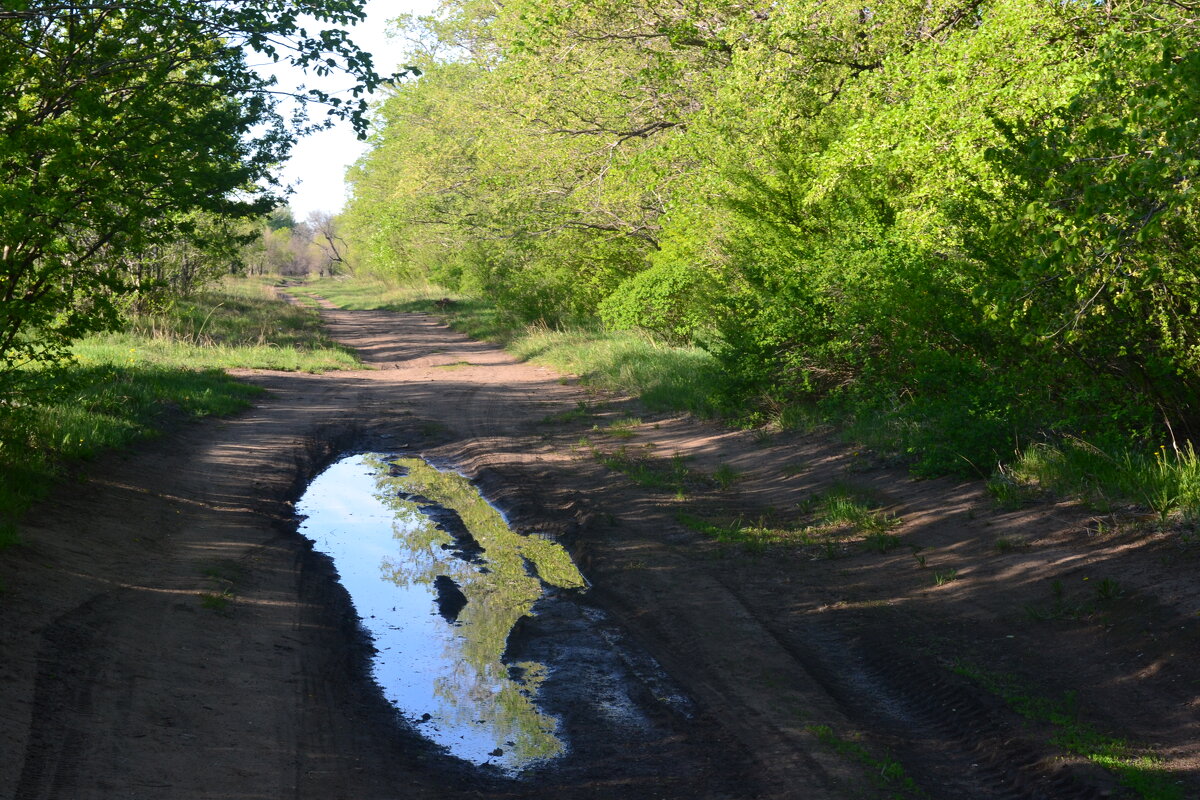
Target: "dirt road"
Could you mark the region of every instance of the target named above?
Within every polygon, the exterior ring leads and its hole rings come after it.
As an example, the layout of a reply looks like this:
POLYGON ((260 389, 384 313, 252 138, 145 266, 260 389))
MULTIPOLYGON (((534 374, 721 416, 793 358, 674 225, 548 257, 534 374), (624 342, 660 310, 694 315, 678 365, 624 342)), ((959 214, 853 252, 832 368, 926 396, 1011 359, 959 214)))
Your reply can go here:
POLYGON ((28 800, 114 798, 843 798, 847 797, 1054 798, 1121 796, 1120 776, 1063 747, 1063 732, 1085 732, 1083 752, 1120 737, 1120 758, 1154 755, 1153 776, 1180 797, 1200 797, 1200 609, 1196 549, 1171 533, 1099 525, 1093 513, 1065 503, 998 511, 979 484, 911 480, 821 435, 737 433, 685 418, 646 415, 628 400, 596 396, 567 379, 453 332, 427 316, 325 310, 332 335, 357 349, 374 369, 318 375, 248 372, 242 377, 268 390, 254 409, 230 419, 190 424, 129 454, 105 458, 62 487, 27 520, 21 546, 0 558, 0 797, 28 800), (593 587, 588 597, 667 670, 695 703, 690 718, 663 708, 659 737, 635 744, 594 735, 569 759, 522 782, 482 773, 442 756, 397 720, 368 679, 369 648, 327 561, 296 534, 292 505, 310 476, 339 452, 369 449, 416 453, 466 472, 521 530, 553 533, 571 550, 593 587), (679 518, 804 520, 816 496, 847 486, 899 517, 900 548, 875 548, 849 534, 832 545, 747 548, 714 541, 680 524, 679 518), (686 458, 687 490, 657 492, 600 463, 605 453, 650 467, 686 458), (631 418, 632 438, 605 433, 610 423, 631 418))

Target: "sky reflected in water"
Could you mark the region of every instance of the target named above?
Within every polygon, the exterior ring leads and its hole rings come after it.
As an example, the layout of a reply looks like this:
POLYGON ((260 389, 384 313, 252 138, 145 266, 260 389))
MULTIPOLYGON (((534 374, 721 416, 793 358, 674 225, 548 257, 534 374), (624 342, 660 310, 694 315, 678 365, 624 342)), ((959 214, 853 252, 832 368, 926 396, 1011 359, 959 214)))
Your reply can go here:
POLYGON ((338 461, 314 480, 296 507, 306 518, 299 530, 334 560, 341 580, 376 644, 374 675, 388 697, 428 738, 447 747, 452 754, 472 762, 496 764, 512 772, 561 754, 566 747, 557 734, 558 720, 541 712, 536 705, 537 688, 546 673, 545 665, 521 662, 521 680, 514 680, 501 660, 510 630, 544 593, 543 583, 566 588, 584 588, 585 582, 565 551, 553 541, 514 534, 497 511, 459 474, 436 470, 420 459, 361 453, 338 461), (439 614, 435 581, 450 578, 467 601, 452 622, 439 614), (481 554, 463 550, 472 537, 483 550, 481 554))

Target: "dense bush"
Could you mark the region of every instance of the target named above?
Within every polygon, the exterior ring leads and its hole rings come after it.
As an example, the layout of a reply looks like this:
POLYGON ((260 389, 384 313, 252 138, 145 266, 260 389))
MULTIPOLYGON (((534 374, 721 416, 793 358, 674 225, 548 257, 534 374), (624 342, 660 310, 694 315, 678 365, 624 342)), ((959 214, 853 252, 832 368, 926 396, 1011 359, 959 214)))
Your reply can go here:
POLYGON ((408 22, 425 76, 400 86, 379 109, 375 147, 352 172, 353 199, 345 215, 361 271, 436 282, 494 300, 509 318, 550 323, 590 318, 711 349, 724 369, 727 410, 747 417, 791 403, 821 403, 875 424, 930 469, 982 469, 1032 441, 1084 429, 1099 437, 1147 439, 1196 433, 1200 362, 1196 179, 1200 163, 1200 20, 1186 5, 1157 0, 1081 5, 1022 0, 862 4, 797 0, 756 9, 717 0, 686 5, 516 0, 499 8, 458 0, 435 19, 408 22))

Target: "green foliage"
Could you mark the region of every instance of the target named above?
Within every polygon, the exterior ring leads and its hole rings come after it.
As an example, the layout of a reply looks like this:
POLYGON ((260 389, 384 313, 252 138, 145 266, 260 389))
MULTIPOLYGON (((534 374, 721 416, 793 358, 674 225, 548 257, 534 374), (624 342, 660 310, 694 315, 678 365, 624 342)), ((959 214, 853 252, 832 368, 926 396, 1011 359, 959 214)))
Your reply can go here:
MULTIPOLYGON (((1200 286, 1197 259, 1200 44, 1195 10, 1180 3, 1050 4, 1032 0, 871 5, 805 0, 760 10, 716 0, 684 5, 517 0, 498 8, 455 0, 433 18, 407 22, 424 76, 397 88, 378 110, 374 147, 350 174, 355 196, 343 217, 360 271, 445 286, 460 296, 493 300, 488 330, 603 325, 709 351, 696 382, 705 388, 686 404, 761 425, 801 406, 844 420, 868 444, 904 456, 918 472, 987 476, 1029 445, 1087 431, 1134 451, 1200 435, 1200 286)), ((1173 494, 1139 496, 1167 517, 1180 505, 1173 494)))
POLYGON ((1150 508, 1158 514, 1160 522, 1165 524, 1171 516, 1185 511, 1194 514, 1200 507, 1200 459, 1190 443, 1175 451, 1162 446, 1151 454, 1113 448, 1116 454, 1076 437, 1068 437, 1055 444, 1041 444, 1027 447, 1013 466, 1012 473, 1018 480, 1081 496, 1098 506, 1107 507, 1120 502, 1134 502, 1150 508))
POLYGON ((1066 103, 1036 122, 1002 126, 1007 141, 990 155, 1012 178, 998 199, 1011 214, 1009 223, 996 222, 995 234, 1011 242, 1006 248, 990 243, 994 253, 1016 269, 1000 273, 988 296, 992 313, 1027 331, 1023 339, 1069 352, 1093 369, 1121 376, 1181 420, 1193 413, 1200 343, 1194 323, 1200 287, 1195 246, 1198 220, 1194 182, 1200 163, 1195 154, 1200 143, 1200 98, 1195 89, 1200 78, 1200 60, 1193 31, 1177 27, 1185 21, 1170 13, 1156 20, 1148 9, 1131 12, 1130 29, 1114 28, 1100 37, 1090 80, 1066 103))
POLYGON ((15 524, 32 503, 45 496, 53 482, 70 465, 152 435, 171 419, 230 414, 244 407, 259 390, 231 379, 221 368, 236 367, 318 370, 357 366, 357 360, 343 349, 331 344, 319 328, 316 314, 267 298, 260 284, 233 283, 197 295, 153 316, 135 318, 128 332, 94 336, 75 344, 73 361, 53 367, 25 367, 21 376, 23 395, 0 403, 0 544, 15 541, 15 524))
MULTIPOLYGON (((351 44, 341 28, 364 17, 359 0, 309 0, 253 6, 192 0, 168 0, 147 4, 110 0, 88 3, 17 0, 0 11, 0 96, 5 97, 0 118, 0 391, 14 392, 28 364, 51 364, 67 356, 72 342, 90 332, 117 329, 131 298, 166 285, 187 289, 228 263, 246 233, 235 222, 271 209, 271 168, 286 156, 296 134, 276 111, 271 84, 246 62, 252 52, 325 74, 338 69, 355 78, 354 98, 380 83, 368 56, 351 44), (309 33, 299 23, 303 14, 334 28, 309 33)), ((309 98, 364 127, 365 104, 310 91, 309 98)))
POLYGON ((685 222, 680 219, 665 230, 658 249, 648 254, 648 265, 616 285, 598 304, 597 314, 606 325, 616 329, 645 329, 673 343, 688 343, 710 339, 715 331, 714 314, 719 307, 718 298, 727 290, 720 272, 701 248, 712 241, 695 233, 710 224, 712 220, 696 219, 685 222))

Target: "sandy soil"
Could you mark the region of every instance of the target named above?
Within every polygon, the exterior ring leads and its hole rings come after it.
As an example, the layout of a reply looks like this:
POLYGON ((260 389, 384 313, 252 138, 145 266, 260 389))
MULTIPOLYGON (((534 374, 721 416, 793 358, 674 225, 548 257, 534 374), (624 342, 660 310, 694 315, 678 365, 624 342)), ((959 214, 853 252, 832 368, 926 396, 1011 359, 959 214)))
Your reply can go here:
POLYGON ((999 511, 979 483, 914 480, 823 435, 736 433, 688 418, 647 415, 628 399, 592 395, 573 381, 452 332, 429 316, 325 310, 334 336, 356 348, 374 369, 321 375, 245 372, 241 377, 268 390, 254 409, 230 419, 188 424, 133 452, 105 458, 60 487, 24 524, 23 543, 0 559, 0 797, 24 800, 114 798, 838 798, 861 797, 1032 798, 1118 797, 1126 792, 1111 774, 1054 744, 1055 727, 1027 718, 963 671, 1010 676, 1009 695, 1061 701, 1072 725, 1085 725, 1155 756, 1185 797, 1200 797, 1200 606, 1196 549, 1170 534, 1100 518, 1075 505, 1046 503, 999 511), (470 474, 520 529, 559 535, 594 586, 588 597, 629 640, 657 659, 694 702, 690 718, 663 706, 656 737, 634 743, 593 733, 572 759, 518 783, 469 769, 435 752, 396 720, 367 677, 370 651, 328 563, 296 533, 292 504, 308 479, 334 456, 357 448, 415 452, 470 474), (808 500, 837 485, 854 487, 900 518, 903 546, 881 554, 848 539, 837 548, 789 547, 756 551, 717 543, 679 524, 679 512, 716 519, 767 515, 802 524, 808 500), (594 456, 622 448, 661 465, 678 453, 697 476, 727 465, 739 476, 728 489, 698 478, 682 497, 641 487, 594 456), (923 795, 881 781, 889 758, 899 763, 923 795), (642 420, 629 440, 602 433, 607 424, 633 415, 642 420))

